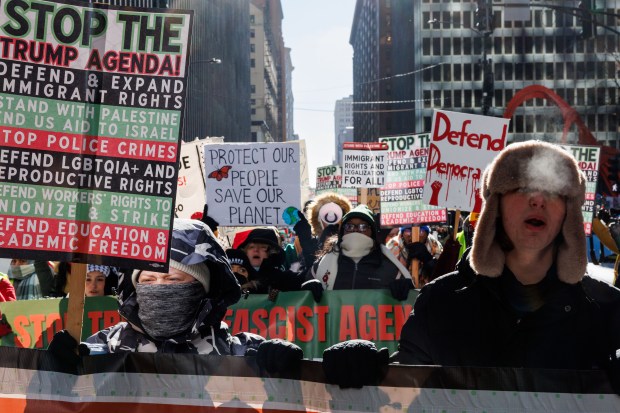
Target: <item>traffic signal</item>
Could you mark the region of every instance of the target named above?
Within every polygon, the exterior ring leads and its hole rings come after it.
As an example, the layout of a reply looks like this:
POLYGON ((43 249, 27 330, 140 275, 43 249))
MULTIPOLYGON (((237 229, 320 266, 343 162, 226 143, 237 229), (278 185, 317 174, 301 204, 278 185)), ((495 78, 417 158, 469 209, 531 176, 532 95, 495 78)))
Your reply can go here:
POLYGON ((594 16, 592 12, 592 4, 591 0, 583 0, 578 3, 579 14, 581 15, 580 19, 581 23, 582 31, 581 35, 583 39, 588 39, 594 37, 596 30, 596 22, 594 16))
POLYGON ((491 0, 476 0, 475 21, 475 26, 477 30, 483 33, 486 32, 488 33, 493 31, 494 27, 493 22, 493 12, 492 7, 491 0))

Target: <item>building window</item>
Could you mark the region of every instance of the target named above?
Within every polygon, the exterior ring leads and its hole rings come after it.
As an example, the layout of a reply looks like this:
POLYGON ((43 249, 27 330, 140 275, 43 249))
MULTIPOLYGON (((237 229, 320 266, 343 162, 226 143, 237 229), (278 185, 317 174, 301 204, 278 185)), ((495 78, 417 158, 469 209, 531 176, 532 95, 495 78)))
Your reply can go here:
POLYGON ((250 59, 250 64, 251 68, 255 68, 255 59, 253 58, 250 59))
POLYGON ((251 93, 256 93, 256 85, 252 84, 251 85, 251 93))
POLYGON ((255 52, 255 45, 256 44, 252 43, 250 45, 250 50, 252 53, 255 52))
POLYGON ((250 22, 251 24, 255 24, 255 15, 251 14, 250 17, 250 22))

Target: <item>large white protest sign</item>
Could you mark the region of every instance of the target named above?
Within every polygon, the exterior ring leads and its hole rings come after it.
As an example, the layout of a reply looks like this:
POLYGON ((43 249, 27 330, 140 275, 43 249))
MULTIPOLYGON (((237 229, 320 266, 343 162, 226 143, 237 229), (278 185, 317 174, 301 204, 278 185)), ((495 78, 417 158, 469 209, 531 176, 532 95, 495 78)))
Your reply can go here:
POLYGON ((387 169, 387 144, 378 142, 367 143, 365 142, 345 142, 343 146, 343 176, 342 187, 347 188, 379 188, 385 185, 387 169))
POLYGON ((204 152, 207 202, 209 206, 209 215, 224 226, 288 225, 282 216, 293 208, 300 209, 301 203, 300 163, 300 149, 299 142, 290 142, 286 143, 253 143, 205 144, 204 152))
POLYGON ((505 146, 509 120, 508 119, 445 111, 435 110, 433 117, 431 137, 428 157, 423 200, 425 204, 469 211, 479 212, 481 205, 481 199, 479 195, 480 182, 484 169, 505 146))

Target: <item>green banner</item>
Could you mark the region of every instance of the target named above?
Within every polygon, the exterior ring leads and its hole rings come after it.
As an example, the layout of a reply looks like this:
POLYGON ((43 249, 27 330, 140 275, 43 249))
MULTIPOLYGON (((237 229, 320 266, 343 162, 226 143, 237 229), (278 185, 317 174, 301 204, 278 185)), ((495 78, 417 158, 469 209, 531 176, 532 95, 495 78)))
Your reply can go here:
MULTIPOLYGON (((418 291, 411 291, 407 301, 396 301, 387 290, 345 290, 325 292, 320 303, 315 303, 310 292, 280 292, 274 302, 270 301, 267 295, 251 295, 246 299, 242 299, 228 310, 224 319, 233 334, 244 331, 258 334, 268 339, 279 338, 295 342, 303 349, 306 358, 320 358, 324 349, 333 344, 350 339, 365 339, 375 342, 378 347, 388 347, 392 352, 396 350, 402 327, 412 309, 418 291)), ((56 331, 62 329, 67 307, 67 299, 43 299, 0 303, 1 316, 12 326, 12 333, 0 339, 0 345, 28 348, 46 348, 56 331)), ((82 340, 101 329, 118 323, 121 319, 117 311, 117 301, 112 297, 88 297, 85 304, 82 340)))

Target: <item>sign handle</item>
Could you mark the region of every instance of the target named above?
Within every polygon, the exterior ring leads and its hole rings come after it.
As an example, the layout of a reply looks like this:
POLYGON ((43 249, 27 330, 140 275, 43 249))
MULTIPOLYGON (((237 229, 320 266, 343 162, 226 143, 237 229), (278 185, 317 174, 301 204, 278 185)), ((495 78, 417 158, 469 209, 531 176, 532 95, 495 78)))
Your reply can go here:
POLYGON ((71 276, 69 280, 69 288, 68 305, 65 328, 75 340, 79 343, 81 339, 83 323, 83 318, 85 299, 85 282, 87 265, 83 263, 71 263, 71 276))
POLYGON ((454 226, 453 230, 452 239, 453 241, 456 240, 457 236, 460 219, 460 213, 461 213, 459 209, 456 209, 455 211, 454 222, 454 226))
MULTIPOLYGON (((419 288, 419 260, 413 258, 410 265, 410 272, 413 283, 415 289, 419 288)), ((412 229, 412 242, 419 242, 419 227, 415 226, 412 229)))

